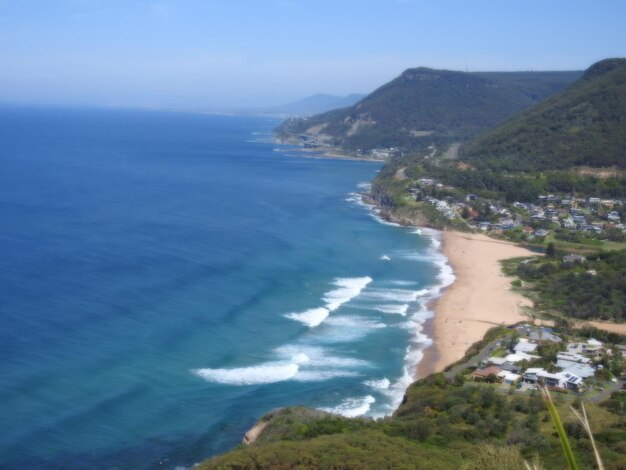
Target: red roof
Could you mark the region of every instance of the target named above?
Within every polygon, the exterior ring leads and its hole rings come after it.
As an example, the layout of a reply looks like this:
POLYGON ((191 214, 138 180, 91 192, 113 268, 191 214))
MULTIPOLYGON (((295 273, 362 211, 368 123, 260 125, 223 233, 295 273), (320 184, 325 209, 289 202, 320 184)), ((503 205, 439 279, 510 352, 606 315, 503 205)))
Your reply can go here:
POLYGON ((482 377, 487 377, 490 375, 496 375, 501 372, 502 372, 503 369, 499 367, 495 366, 491 366, 484 368, 475 370, 472 374, 473 376, 482 377))

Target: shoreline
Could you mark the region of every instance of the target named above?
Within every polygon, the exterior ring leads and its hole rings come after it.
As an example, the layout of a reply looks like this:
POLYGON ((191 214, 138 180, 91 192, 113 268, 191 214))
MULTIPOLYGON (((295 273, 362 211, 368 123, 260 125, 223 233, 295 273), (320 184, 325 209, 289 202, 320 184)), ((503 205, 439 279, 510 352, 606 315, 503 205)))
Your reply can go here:
POLYGON ((381 163, 385 163, 389 160, 383 159, 372 158, 366 157, 361 157, 351 154, 349 154, 336 147, 326 147, 322 146, 314 147, 306 147, 300 143, 290 142, 274 137, 272 142, 277 145, 288 146, 294 147, 292 151, 299 153, 301 158, 320 158, 342 160, 360 161, 381 163))
POLYGON ((532 301, 510 289, 511 278, 502 273, 500 261, 511 258, 538 255, 532 251, 514 244, 492 239, 485 235, 451 231, 443 231, 442 251, 453 270, 455 279, 432 304, 434 313, 433 324, 433 343, 429 354, 430 364, 420 364, 415 374, 420 378, 443 370, 451 364, 463 358, 472 344, 481 340, 490 328, 500 325, 508 325, 527 320, 527 316, 523 313, 523 307, 532 307, 532 301))

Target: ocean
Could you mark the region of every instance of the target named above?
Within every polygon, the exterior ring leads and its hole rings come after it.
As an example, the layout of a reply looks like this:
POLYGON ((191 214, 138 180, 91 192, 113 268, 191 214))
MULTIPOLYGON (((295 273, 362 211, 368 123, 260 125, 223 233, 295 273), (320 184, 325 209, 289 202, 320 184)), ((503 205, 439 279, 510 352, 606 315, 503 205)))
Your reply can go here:
POLYGON ((397 407, 425 348, 432 344, 423 324, 432 316, 425 304, 454 278, 439 249, 438 233, 385 223, 359 197, 381 167, 380 163, 304 157, 290 148, 272 144, 270 136, 277 119, 149 111, 2 107, 0 111, 0 383, 0 468, 186 468, 239 443, 243 435, 263 413, 286 405, 304 405, 351 416, 385 416, 397 407))

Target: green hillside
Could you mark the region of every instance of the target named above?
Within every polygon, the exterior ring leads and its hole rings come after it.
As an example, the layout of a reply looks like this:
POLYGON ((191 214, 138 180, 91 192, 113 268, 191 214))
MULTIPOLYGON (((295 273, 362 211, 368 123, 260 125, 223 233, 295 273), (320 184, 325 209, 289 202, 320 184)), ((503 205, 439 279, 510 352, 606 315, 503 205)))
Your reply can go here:
POLYGON ((482 134, 462 147, 461 157, 479 167, 495 170, 532 171, 554 169, 566 169, 574 166, 607 167, 616 166, 626 170, 626 59, 606 59, 591 66, 582 77, 566 89, 499 126, 482 134))
MULTIPOLYGON (((538 394, 527 396, 499 392, 496 385, 447 381, 441 373, 415 383, 407 391, 404 402, 393 416, 378 420, 344 418, 301 408, 286 408, 262 418, 268 425, 257 442, 214 458, 197 467, 202 470, 221 469, 439 469, 481 470, 494 469, 525 470, 524 460, 531 462, 538 458, 542 468, 566 468, 567 464, 544 403, 538 394)), ((625 432, 623 423, 626 395, 618 393, 603 406, 587 405, 588 410, 606 468, 619 469, 626 461, 625 432)), ((557 400, 576 458, 581 468, 595 468, 589 441, 569 409, 570 400, 557 400)))
POLYGON ((276 134, 283 139, 297 141, 300 134, 314 139, 317 144, 330 145, 351 151, 395 147, 405 152, 413 150, 424 149, 429 145, 463 141, 533 105, 567 86, 580 76, 580 72, 496 72, 474 73, 431 69, 422 67, 407 70, 395 79, 381 87, 351 107, 335 110, 305 119, 292 119, 285 122, 276 130, 276 134))

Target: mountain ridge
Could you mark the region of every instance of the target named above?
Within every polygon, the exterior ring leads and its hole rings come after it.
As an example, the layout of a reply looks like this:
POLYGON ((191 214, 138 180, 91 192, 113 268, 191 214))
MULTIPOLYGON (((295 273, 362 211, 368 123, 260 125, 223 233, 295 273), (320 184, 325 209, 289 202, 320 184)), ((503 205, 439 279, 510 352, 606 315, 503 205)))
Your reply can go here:
POLYGON ((460 157, 480 167, 504 170, 559 170, 577 166, 626 168, 626 59, 615 58, 602 60, 589 67, 579 80, 541 103, 515 116, 503 123, 475 137, 461 148, 460 157))
POLYGON ((293 143, 311 141, 315 144, 337 147, 355 153, 381 148, 397 147, 401 152, 424 150, 433 145, 464 141, 546 98, 578 78, 582 72, 575 71, 557 72, 464 72, 417 67, 406 70, 395 79, 383 85, 351 107, 331 111, 303 119, 290 119, 279 126, 275 132, 278 138, 293 143))

